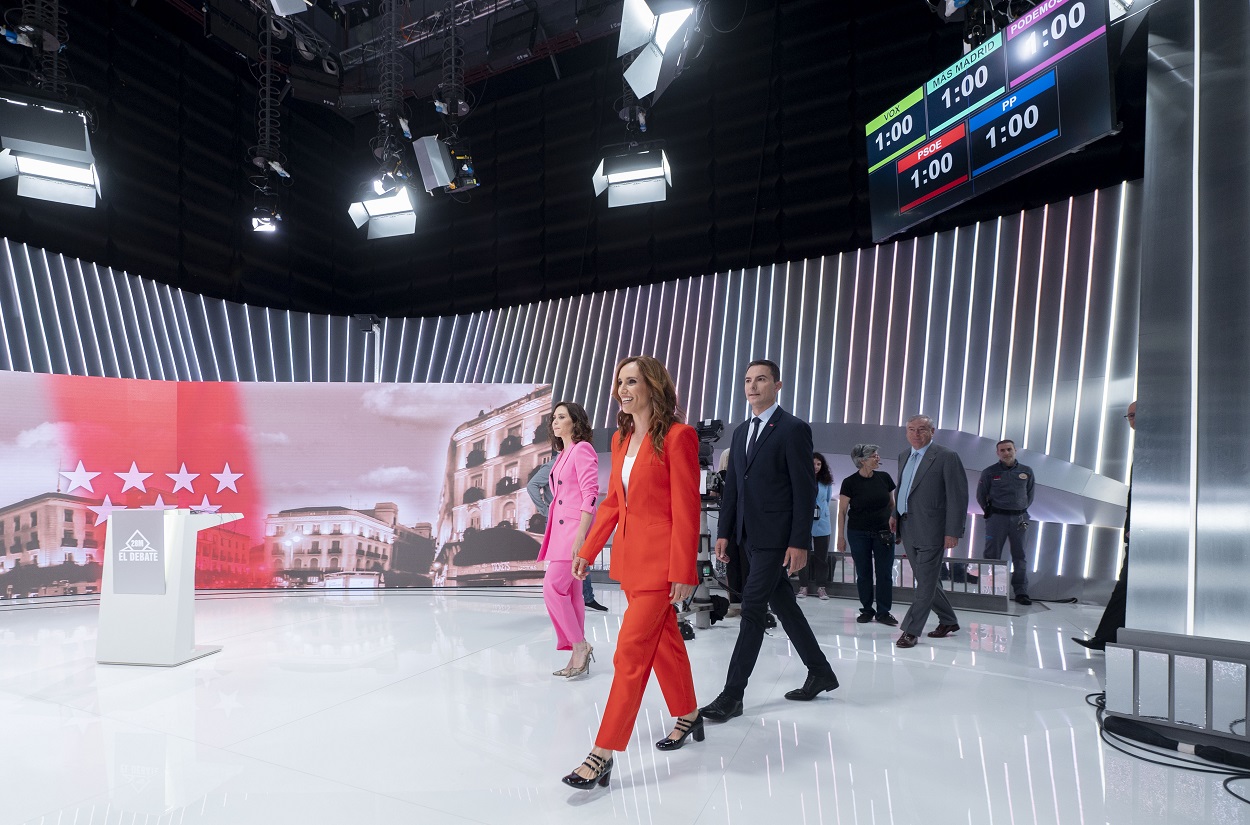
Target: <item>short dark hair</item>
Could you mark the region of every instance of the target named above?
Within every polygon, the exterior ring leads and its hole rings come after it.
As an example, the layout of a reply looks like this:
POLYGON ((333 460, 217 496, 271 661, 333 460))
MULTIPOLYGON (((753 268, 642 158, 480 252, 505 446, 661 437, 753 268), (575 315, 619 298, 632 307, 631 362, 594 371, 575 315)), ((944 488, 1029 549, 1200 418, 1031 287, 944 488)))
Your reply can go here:
POLYGON ((781 373, 778 364, 770 360, 764 359, 758 359, 750 362, 747 366, 747 372, 751 367, 758 366, 764 366, 768 368, 772 375, 774 382, 781 382, 781 373))
POLYGON ((1015 444, 1014 441, 1010 439, 1004 439, 996 442, 996 448, 1004 444, 1012 444, 1014 448, 1015 444))

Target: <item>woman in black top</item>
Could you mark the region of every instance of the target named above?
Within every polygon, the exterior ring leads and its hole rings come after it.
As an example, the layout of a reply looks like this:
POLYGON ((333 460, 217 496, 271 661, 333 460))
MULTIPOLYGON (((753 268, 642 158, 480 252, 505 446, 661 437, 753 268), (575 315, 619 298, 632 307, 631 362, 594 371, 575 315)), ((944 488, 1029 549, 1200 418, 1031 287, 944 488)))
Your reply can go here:
POLYGON ((850 453, 858 471, 842 481, 839 497, 837 550, 844 553, 849 542, 855 568, 857 588, 862 607, 856 622, 863 623, 873 620, 892 626, 898 626, 898 620, 891 615, 894 548, 889 526, 889 518, 894 509, 895 483, 887 473, 879 470, 880 457, 877 445, 857 444, 850 453), (874 573, 875 577, 876 610, 873 609, 874 573))

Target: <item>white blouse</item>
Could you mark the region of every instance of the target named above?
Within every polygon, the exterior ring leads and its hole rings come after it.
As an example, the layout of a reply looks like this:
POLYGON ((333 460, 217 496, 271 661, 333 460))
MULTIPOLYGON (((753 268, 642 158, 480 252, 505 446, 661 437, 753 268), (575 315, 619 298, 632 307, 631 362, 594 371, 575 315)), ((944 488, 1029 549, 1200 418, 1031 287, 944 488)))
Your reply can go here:
POLYGON ((623 460, 621 474, 622 486, 625 492, 628 492, 629 481, 632 469, 636 460, 637 456, 630 456, 626 455, 623 460))

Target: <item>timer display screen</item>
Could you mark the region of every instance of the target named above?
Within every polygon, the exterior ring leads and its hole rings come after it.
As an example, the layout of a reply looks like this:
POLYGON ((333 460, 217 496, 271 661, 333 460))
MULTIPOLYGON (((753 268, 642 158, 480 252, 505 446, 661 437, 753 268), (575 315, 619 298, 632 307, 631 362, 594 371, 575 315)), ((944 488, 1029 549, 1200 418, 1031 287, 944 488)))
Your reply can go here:
POLYGON ((923 89, 918 89, 881 115, 868 125, 868 160, 870 174, 927 139, 923 89))
POLYGON ((968 158, 965 127, 962 123, 914 152, 899 160, 897 165, 900 212, 906 212, 951 190, 969 180, 968 158))
POLYGON ((934 132, 939 132, 1004 92, 1006 84, 1006 66, 1001 54, 1003 40, 1001 31, 966 55, 957 63, 927 83, 925 87, 928 118, 934 132))
POLYGON ((970 144, 972 176, 980 175, 1014 159, 1060 136, 1060 111, 1054 71, 1052 71, 1012 93, 967 121, 972 137, 970 144))
POLYGON ((874 240, 883 240, 949 208, 1106 135, 1115 129, 1108 54, 1106 0, 1043 0, 866 125, 870 204, 874 240))
POLYGON ((1040 3, 1008 26, 1006 58, 1012 87, 1018 86, 1081 48, 1106 34, 1106 5, 1104 0, 1052 0, 1040 3))

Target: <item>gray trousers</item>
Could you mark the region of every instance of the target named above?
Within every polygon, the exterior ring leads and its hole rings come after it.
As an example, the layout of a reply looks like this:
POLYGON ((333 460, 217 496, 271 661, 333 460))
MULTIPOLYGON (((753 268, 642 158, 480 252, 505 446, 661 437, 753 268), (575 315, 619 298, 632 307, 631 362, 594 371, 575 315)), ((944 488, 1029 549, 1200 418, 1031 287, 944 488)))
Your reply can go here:
POLYGON ((914 581, 914 596, 900 627, 902 632, 917 636, 922 635, 931 610, 936 613, 941 624, 957 624, 957 617, 940 585, 940 571, 945 552, 943 545, 912 545, 905 521, 900 532, 905 553, 912 569, 914 581))
POLYGON ((1012 561, 1011 568, 1011 584, 1014 596, 1027 595, 1028 591, 1027 565, 1025 551, 1025 543, 1028 521, 1024 514, 1008 514, 994 512, 986 520, 986 531, 984 553, 985 559, 1001 559, 1004 543, 1009 543, 1012 561))

